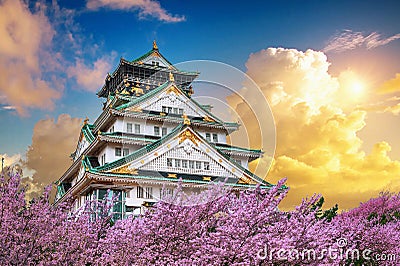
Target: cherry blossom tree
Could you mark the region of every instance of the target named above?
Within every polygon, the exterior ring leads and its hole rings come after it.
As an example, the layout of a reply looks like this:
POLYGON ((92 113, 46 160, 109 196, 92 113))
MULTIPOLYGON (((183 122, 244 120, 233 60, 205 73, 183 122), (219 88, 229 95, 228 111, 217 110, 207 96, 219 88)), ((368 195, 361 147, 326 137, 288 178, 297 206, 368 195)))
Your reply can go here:
POLYGON ((140 217, 132 217, 112 222, 112 199, 106 198, 102 201, 91 201, 83 208, 77 211, 72 211, 72 200, 55 206, 49 203, 49 187, 42 196, 29 202, 25 202, 25 194, 19 174, 12 174, 8 177, 0 176, 0 265, 304 265, 399 265, 400 249, 398 244, 400 240, 400 194, 383 193, 354 209, 336 215, 337 206, 325 212, 321 210, 323 200, 316 195, 302 201, 300 205, 288 212, 281 211, 278 207, 287 194, 287 190, 282 188, 285 180, 280 181, 277 185, 269 190, 259 188, 237 191, 228 189, 221 184, 211 185, 209 189, 193 195, 186 195, 180 185, 172 195, 166 197, 140 217))

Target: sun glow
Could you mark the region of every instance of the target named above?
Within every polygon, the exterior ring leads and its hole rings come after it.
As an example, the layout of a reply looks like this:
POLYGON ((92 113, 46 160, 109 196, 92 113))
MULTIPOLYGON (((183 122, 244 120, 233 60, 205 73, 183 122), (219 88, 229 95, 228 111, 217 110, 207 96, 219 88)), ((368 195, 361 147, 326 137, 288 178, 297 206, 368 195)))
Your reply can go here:
POLYGON ((365 86, 362 82, 358 81, 355 81, 351 84, 350 89, 351 90, 353 94, 359 94, 363 92, 365 88, 365 86))

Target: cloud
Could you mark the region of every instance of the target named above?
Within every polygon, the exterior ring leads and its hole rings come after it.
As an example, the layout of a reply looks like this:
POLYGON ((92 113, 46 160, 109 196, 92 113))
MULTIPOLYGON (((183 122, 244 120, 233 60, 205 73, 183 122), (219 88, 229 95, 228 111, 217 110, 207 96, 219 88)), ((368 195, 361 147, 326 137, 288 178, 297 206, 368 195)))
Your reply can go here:
POLYGON ((359 106, 359 110, 363 110, 372 112, 381 113, 390 113, 396 115, 400 114, 400 98, 398 97, 393 97, 383 100, 385 101, 381 101, 360 107, 359 106))
POLYGON ((378 90, 378 93, 380 93, 384 94, 389 93, 400 92, 400 73, 397 73, 395 77, 395 78, 388 80, 383 83, 378 90))
POLYGON ((395 105, 386 107, 384 110, 384 112, 388 112, 393 114, 395 115, 399 115, 400 111, 400 103, 398 103, 395 105))
POLYGON ((69 152, 71 153, 75 150, 79 135, 82 120, 79 118, 72 118, 66 114, 61 114, 56 121, 52 118, 41 120, 35 124, 33 131, 32 144, 30 145, 26 154, 26 159, 24 163, 24 167, 34 170, 34 173, 30 180, 31 190, 37 192, 44 187, 56 181, 71 164, 71 160, 69 157, 69 152))
POLYGON ((94 92, 98 90, 104 82, 105 77, 107 72, 112 68, 110 63, 116 55, 113 55, 109 57, 106 56, 98 59, 91 65, 86 65, 81 59, 77 59, 74 66, 67 67, 67 73, 69 78, 74 77, 80 86, 81 85, 83 90, 91 91, 94 92))
POLYGON ((26 108, 52 109, 54 106, 54 101, 62 96, 60 90, 52 88, 44 78, 41 68, 40 55, 42 51, 48 48, 55 33, 47 18, 40 9, 35 12, 31 12, 25 4, 20 1, 5 0, 1 2, 0 7, 0 96, 0 104, 6 104, 12 106, 17 110, 19 114, 27 115, 26 108))
POLYGON ((400 39, 400 33, 386 38, 382 37, 379 33, 375 32, 369 33, 371 34, 366 34, 362 32, 355 32, 351 30, 343 30, 342 32, 335 35, 329 40, 327 45, 323 49, 324 52, 342 52, 348 50, 352 50, 360 47, 364 47, 367 49, 372 49, 380 46, 385 45, 395 40, 400 39))
POLYGON ((162 8, 159 2, 150 0, 88 0, 86 6, 90 10, 96 10, 100 8, 109 8, 115 10, 139 10, 139 18, 144 18, 149 16, 154 17, 161 21, 168 22, 177 22, 186 21, 184 16, 173 15, 169 14, 166 10, 162 8))
MULTIPOLYGON (((250 56, 246 64, 248 74, 258 85, 270 104, 275 118, 277 143, 275 155, 267 180, 273 183, 283 177, 288 177, 288 185, 292 188, 282 208, 289 208, 300 202, 302 198, 319 192, 326 198, 327 206, 339 203, 340 208, 350 208, 386 189, 396 191, 400 190, 400 183, 395 181, 400 177, 400 162, 392 159, 387 155, 391 148, 387 142, 376 143, 371 153, 367 154, 361 149, 363 141, 356 134, 365 127, 367 111, 354 109, 354 101, 346 88, 348 81, 354 77, 354 73, 348 72, 342 73, 337 77, 331 76, 328 72, 329 63, 325 54, 311 50, 303 52, 294 49, 268 48, 250 56)), ((258 130, 249 110, 244 109, 241 100, 233 96, 227 99, 231 106, 240 114, 245 126, 250 133, 258 130)), ((246 99, 251 98, 251 90, 242 89, 246 99)), ((257 174, 265 176, 265 169, 257 168, 257 174)), ((255 100, 253 106, 255 112, 259 108, 255 100)), ((264 158, 260 162, 262 166, 267 164, 264 158)), ((261 139, 256 139, 260 148, 261 139)))

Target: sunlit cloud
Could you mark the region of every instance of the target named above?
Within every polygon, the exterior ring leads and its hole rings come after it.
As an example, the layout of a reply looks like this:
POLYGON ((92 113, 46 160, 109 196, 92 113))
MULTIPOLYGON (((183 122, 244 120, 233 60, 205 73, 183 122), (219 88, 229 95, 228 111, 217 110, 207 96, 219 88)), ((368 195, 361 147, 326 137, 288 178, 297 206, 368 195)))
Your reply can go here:
POLYGON ((384 100, 358 107, 359 110, 361 110, 378 113, 389 113, 394 115, 398 115, 400 112, 400 97, 392 97, 384 100))
POLYGON ((388 80, 383 83, 378 90, 378 92, 383 94, 388 93, 400 92, 400 73, 397 73, 395 77, 395 78, 388 80))
POLYGON ((71 163, 69 156, 76 148, 80 128, 82 119, 78 118, 72 118, 66 114, 61 114, 56 120, 52 118, 41 120, 35 124, 33 131, 32 142, 27 151, 23 167, 27 168, 34 172, 33 176, 30 177, 30 184, 32 187, 32 191, 37 191, 50 184, 59 178, 64 171, 68 168, 71 163))
POLYGON ((399 115, 400 111, 400 103, 397 104, 392 106, 390 106, 386 107, 384 111, 384 112, 388 112, 393 114, 395 115, 399 115))
POLYGON ((389 37, 382 37, 382 35, 376 32, 371 32, 373 33, 366 34, 362 32, 357 32, 350 30, 343 30, 343 31, 335 35, 329 40, 327 45, 323 49, 324 52, 342 52, 348 50, 352 50, 360 47, 364 47, 367 49, 372 49, 381 46, 385 45, 400 38, 400 33, 389 37))
MULTIPOLYGON (((396 191, 400 190, 400 184, 396 181, 400 175, 400 162, 390 158, 388 154, 392 148, 385 142, 377 142, 369 155, 362 148, 363 141, 358 137, 358 133, 365 127, 367 111, 355 107, 355 100, 364 105, 368 99, 358 96, 363 94, 362 90, 349 91, 355 82, 362 82, 353 71, 344 71, 335 77, 328 73, 329 61, 324 53, 311 50, 303 52, 294 49, 268 48, 250 56, 246 64, 248 74, 259 86, 270 103, 276 124, 277 135, 277 145, 274 160, 267 181, 274 182, 286 176, 291 191, 283 207, 291 207, 298 203, 301 199, 314 193, 321 193, 330 205, 338 203, 341 208, 350 208, 386 189, 396 191)), ((257 127, 248 111, 240 109, 242 120, 250 132, 257 127)), ((237 110, 241 108, 240 99, 230 100, 230 104, 237 110)), ((243 93, 251 94, 250 90, 243 90, 243 93)), ((261 169, 258 174, 263 174, 261 169)))
POLYGON ((67 72, 69 78, 75 78, 77 83, 81 86, 80 89, 94 92, 100 89, 103 83, 107 73, 112 68, 111 63, 115 57, 115 54, 109 56, 105 56, 96 60, 92 65, 88 65, 84 63, 82 59, 77 59, 74 66, 68 67, 67 72))
POLYGON ((54 101, 61 97, 61 91, 52 87, 47 80, 43 79, 43 73, 41 67, 40 55, 42 51, 48 49, 53 37, 55 33, 47 18, 39 6, 37 11, 33 12, 23 3, 20 1, 5 0, 0 3, 0 86, 1 104, 12 106, 17 110, 19 114, 26 115, 26 108, 52 109, 54 106, 54 101))
POLYGON ((159 2, 152 0, 88 0, 86 6, 90 10, 96 10, 100 8, 107 8, 115 10, 139 11, 139 18, 154 17, 161 21, 168 22, 178 22, 185 21, 185 16, 173 15, 169 14, 166 10, 162 8, 159 2))

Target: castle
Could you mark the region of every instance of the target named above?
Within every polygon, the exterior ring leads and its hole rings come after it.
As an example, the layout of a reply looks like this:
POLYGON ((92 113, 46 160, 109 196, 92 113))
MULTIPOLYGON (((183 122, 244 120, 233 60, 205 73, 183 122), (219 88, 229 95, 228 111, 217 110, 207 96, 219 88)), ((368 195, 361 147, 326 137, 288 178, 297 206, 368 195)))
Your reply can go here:
POLYGON ((211 113, 211 106, 201 104, 192 98, 194 91, 191 83, 200 73, 178 70, 160 52, 155 41, 149 52, 131 62, 121 58, 117 69, 106 77, 105 83, 96 95, 105 99, 103 111, 92 125, 86 119, 83 124, 75 152, 71 155, 73 162, 57 182, 56 204, 71 196, 75 199, 75 207, 79 209, 87 200, 100 199, 118 193, 118 198, 113 210, 114 217, 118 219, 139 214, 162 198, 165 193, 171 193, 179 181, 183 188, 198 191, 211 182, 225 181, 226 185, 239 190, 259 184, 267 188, 273 186, 248 170, 248 163, 262 156, 263 151, 232 146, 227 141, 227 136, 239 128, 239 124, 223 121, 211 113))

